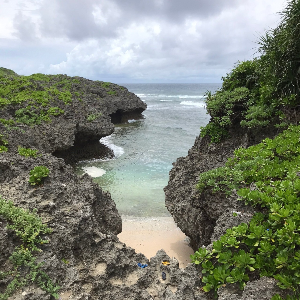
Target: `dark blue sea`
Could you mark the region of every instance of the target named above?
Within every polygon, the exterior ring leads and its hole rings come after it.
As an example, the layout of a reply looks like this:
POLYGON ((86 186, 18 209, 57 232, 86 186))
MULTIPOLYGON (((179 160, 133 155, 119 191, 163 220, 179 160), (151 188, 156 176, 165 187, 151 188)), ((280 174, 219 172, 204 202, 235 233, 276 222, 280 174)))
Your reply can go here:
POLYGON ((204 126, 209 122, 210 116, 206 113, 205 102, 205 94, 208 90, 213 92, 220 88, 221 84, 123 84, 130 91, 138 95, 149 106, 143 114, 144 118, 139 120, 131 120, 126 124, 118 125, 112 135, 100 140, 115 152, 115 158, 108 160, 97 160, 81 162, 76 166, 79 174, 86 172, 91 175, 103 190, 109 191, 121 215, 144 217, 168 216, 169 214, 165 207, 163 189, 168 183, 169 172, 172 167, 172 163, 179 157, 186 156, 189 149, 194 143, 196 137, 200 131, 200 126, 204 126))

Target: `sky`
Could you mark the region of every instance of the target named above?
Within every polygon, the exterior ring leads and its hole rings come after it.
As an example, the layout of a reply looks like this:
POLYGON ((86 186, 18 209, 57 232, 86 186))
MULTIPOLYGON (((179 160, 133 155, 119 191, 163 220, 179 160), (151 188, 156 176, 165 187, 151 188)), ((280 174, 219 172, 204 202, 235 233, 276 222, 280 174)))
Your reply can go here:
POLYGON ((277 26, 280 20, 279 12, 286 6, 288 0, 50 0, 0 0, 0 66, 12 69, 20 75, 29 75, 34 73, 63 74, 119 83, 143 83, 147 82, 160 83, 208 83, 221 82, 221 77, 226 75, 238 61, 243 61, 257 56, 259 38, 268 30, 277 26))

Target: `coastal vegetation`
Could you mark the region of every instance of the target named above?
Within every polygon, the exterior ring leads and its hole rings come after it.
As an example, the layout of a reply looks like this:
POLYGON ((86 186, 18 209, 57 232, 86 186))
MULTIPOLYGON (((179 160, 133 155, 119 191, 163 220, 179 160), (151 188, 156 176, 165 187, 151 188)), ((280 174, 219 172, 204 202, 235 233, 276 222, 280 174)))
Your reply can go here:
POLYGON ((0 76, 18 76, 18 74, 17 74, 12 70, 2 67, 0 67, 0 76))
MULTIPOLYGON (((79 77, 69 77, 65 75, 55 75, 35 74, 28 76, 18 76, 15 72, 1 67, 0 72, 0 110, 13 106, 14 110, 14 117, 5 117, 0 118, 0 122, 9 129, 17 126, 23 124, 31 126, 35 126, 45 122, 51 123, 53 118, 64 114, 70 104, 75 101, 82 104, 83 98, 87 91, 83 88, 79 77)), ((103 97, 108 96, 114 96, 118 94, 114 89, 114 84, 108 82, 94 81, 91 86, 98 89, 99 87, 103 89, 103 94, 99 93, 97 96, 99 100, 103 97)), ((87 115, 87 121, 92 121, 101 116, 101 113, 87 115)))
POLYGON ((7 148, 8 142, 5 138, 3 134, 0 134, 0 154, 1 152, 5 152, 9 149, 7 148))
POLYGON ((39 185, 43 183, 44 178, 48 177, 49 173, 50 172, 48 168, 44 166, 36 166, 35 168, 30 171, 29 183, 32 185, 39 185))
POLYGON ((37 157, 38 150, 34 149, 26 148, 19 146, 18 148, 18 152, 21 156, 28 157, 37 157))
POLYGON ((228 230, 218 241, 213 242, 212 252, 201 248, 191 257, 195 264, 202 264, 204 291, 216 290, 225 283, 239 283, 242 289, 250 277, 256 275, 273 277, 278 280, 278 285, 282 288, 291 290, 299 298, 300 270, 299 260, 300 256, 300 219, 299 215, 300 203, 300 146, 299 142, 300 132, 300 126, 291 126, 286 130, 273 139, 266 139, 261 143, 246 149, 242 148, 236 150, 233 158, 229 159, 224 167, 209 171, 200 175, 200 179, 198 185, 199 193, 209 189, 214 193, 221 192, 228 195, 235 189, 241 200, 255 207, 258 212, 254 216, 249 224, 242 223, 238 226, 228 230))
MULTIPOLYGON (((209 136, 212 143, 217 143, 229 137, 231 127, 240 126, 248 130, 263 130, 268 127, 277 128, 282 132, 273 139, 265 139, 261 143, 245 149, 241 148, 235 150, 233 158, 229 158, 225 166, 200 174, 197 187, 200 194, 205 192, 222 193, 226 197, 236 191, 241 200, 255 207, 256 212, 249 224, 244 223, 227 230, 226 234, 213 243, 211 251, 202 247, 191 256, 193 263, 201 265, 205 292, 214 291, 226 283, 238 283, 242 290, 249 278, 257 278, 257 276, 266 276, 275 278, 280 288, 287 290, 291 294, 285 299, 299 299, 300 295, 300 220, 299 216, 300 204, 300 146, 299 142, 300 134, 299 117, 300 81, 300 0, 293 0, 288 2, 287 8, 283 11, 281 22, 277 28, 267 33, 260 41, 261 56, 251 61, 240 62, 223 80, 222 88, 214 94, 207 93, 207 109, 211 116, 211 122, 200 131, 202 136, 209 136)), ((272 300, 282 299, 279 295, 275 295, 272 300)))
POLYGON ((298 0, 288 1, 286 9, 282 13, 282 18, 281 22, 277 28, 268 32, 259 41, 261 56, 250 61, 239 62, 233 70, 223 78, 222 88, 213 95, 207 92, 207 108, 208 112, 211 116, 211 122, 205 127, 201 129, 201 136, 210 136, 212 142, 218 142, 228 137, 229 129, 232 125, 239 124, 246 129, 249 128, 260 130, 266 126, 272 125, 278 127, 287 128, 287 124, 297 123, 297 113, 299 108, 300 76, 299 68, 300 66, 300 44, 299 40, 300 32, 300 25, 298 21, 300 14, 300 4, 298 0))
POLYGON ((59 290, 59 286, 53 282, 45 272, 41 268, 43 264, 42 262, 37 262, 38 254, 41 250, 41 246, 50 242, 46 235, 51 234, 52 230, 46 226, 38 216, 35 210, 31 212, 27 210, 17 207, 10 201, 5 200, 0 195, 0 218, 4 219, 7 223, 6 229, 14 231, 12 232, 21 240, 21 244, 17 246, 9 258, 11 267, 0 271, 0 279, 3 280, 7 279, 9 283, 6 288, 5 292, 0 294, 0 300, 6 300, 19 288, 29 284, 31 282, 36 283, 41 289, 58 298, 57 290, 59 290))
POLYGON ((102 113, 101 112, 96 114, 91 114, 87 116, 87 121, 90 122, 91 122, 102 116, 102 113))
POLYGON ((42 122, 51 122, 51 117, 60 115, 64 113, 63 107, 70 104, 77 95, 70 92, 71 86, 79 82, 77 78, 66 78, 62 75, 54 75, 34 74, 30 76, 12 76, 6 75, 0 76, 0 108, 4 108, 8 105, 13 105, 16 107, 14 119, 8 119, 2 118, 0 121, 2 124, 12 126, 18 124, 24 124, 33 126, 41 123, 42 122))

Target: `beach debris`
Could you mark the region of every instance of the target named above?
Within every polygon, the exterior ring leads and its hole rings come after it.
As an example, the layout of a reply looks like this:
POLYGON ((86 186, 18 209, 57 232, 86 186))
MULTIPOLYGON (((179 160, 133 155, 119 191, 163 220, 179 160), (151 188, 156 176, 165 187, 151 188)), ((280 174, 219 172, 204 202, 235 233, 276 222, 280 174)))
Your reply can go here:
POLYGON ((166 273, 164 272, 162 272, 162 280, 166 280, 166 273))
POLYGON ((166 266, 170 265, 170 262, 167 260, 163 260, 165 261, 162 261, 162 263, 165 267, 166 266))
POLYGON ((149 266, 146 264, 138 263, 137 265, 142 268, 145 268, 149 266))

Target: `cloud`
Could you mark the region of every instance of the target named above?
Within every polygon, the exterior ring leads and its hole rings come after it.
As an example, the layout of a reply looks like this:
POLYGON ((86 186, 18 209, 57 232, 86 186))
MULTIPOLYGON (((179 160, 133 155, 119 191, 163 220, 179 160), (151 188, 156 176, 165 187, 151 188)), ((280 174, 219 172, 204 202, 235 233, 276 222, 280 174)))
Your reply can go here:
POLYGON ((88 77, 94 79, 113 79, 124 82, 137 81, 218 81, 239 60, 252 58, 258 46, 254 43, 265 30, 275 26, 280 17, 274 13, 283 8, 284 0, 233 0, 229 1, 219 0, 153 0, 149 1, 127 0, 54 0, 50 1, 34 0, 20 0, 19 9, 14 16, 14 36, 21 40, 25 49, 43 49, 45 58, 40 57, 37 64, 31 60, 30 71, 36 66, 46 73, 63 73, 88 77))
MULTIPOLYGON (((127 27, 133 22, 166 20, 172 24, 184 23, 186 18, 192 17, 205 19, 219 14, 223 9, 233 7, 239 2, 236 0, 227 1, 221 0, 188 0, 184 1, 180 0, 159 0, 145 1, 129 0, 125 1, 121 0, 63 0, 41 1, 40 3, 32 0, 29 0, 28 4, 38 6, 37 10, 40 16, 39 30, 42 37, 64 37, 73 40, 79 41, 91 38, 101 38, 111 36, 115 36, 119 28, 127 27)), ((16 24, 15 28, 22 39, 33 38, 22 28, 21 24, 28 28, 28 18, 25 19, 22 12, 16 16, 16 24)))
POLYGON ((16 31, 14 34, 20 39, 32 42, 36 40, 37 38, 37 25, 33 20, 32 18, 19 11, 15 17, 14 20, 13 24, 16 31))

